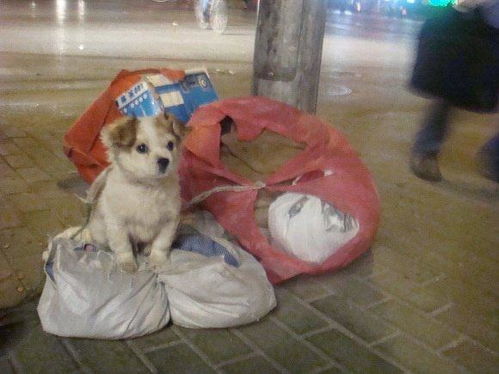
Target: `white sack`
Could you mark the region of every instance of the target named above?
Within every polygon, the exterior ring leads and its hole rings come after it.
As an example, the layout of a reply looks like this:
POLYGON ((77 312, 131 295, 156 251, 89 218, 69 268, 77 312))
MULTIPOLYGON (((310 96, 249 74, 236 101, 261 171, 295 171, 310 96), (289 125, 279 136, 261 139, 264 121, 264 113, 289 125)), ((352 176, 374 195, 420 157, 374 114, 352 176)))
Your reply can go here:
POLYGON ((269 206, 268 225, 273 244, 276 246, 302 260, 313 263, 322 263, 356 235, 360 229, 357 219, 338 210, 333 206, 314 196, 295 193, 284 193, 269 206))
POLYGON ((171 252, 171 265, 159 274, 160 280, 164 282, 169 298, 171 316, 173 323, 190 328, 219 328, 232 327, 257 321, 271 311, 276 305, 276 301, 273 287, 270 283, 262 266, 254 257, 239 247, 219 236, 223 233, 223 229, 207 212, 197 215, 196 221, 193 225, 197 230, 224 246, 239 263, 239 267, 235 267, 226 263, 222 256, 214 257, 205 257, 196 253, 177 250, 171 252))
POLYGON ((81 243, 59 236, 49 244, 49 251, 45 254, 47 279, 38 306, 38 312, 44 331, 60 336, 114 339, 130 338, 147 334, 163 328, 169 322, 169 311, 166 291, 153 272, 139 271, 134 274, 125 273, 118 269, 113 253, 100 250, 93 252, 74 249, 83 244, 81 243))
POLYGON ((78 228, 71 228, 62 233, 50 243, 49 248, 45 253, 47 279, 38 307, 38 313, 45 331, 59 336, 116 339, 134 337, 154 332, 166 325, 171 315, 173 322, 185 327, 200 328, 230 327, 257 321, 274 308, 276 303, 273 287, 267 279, 264 269, 252 256, 226 239, 223 228, 215 221, 212 215, 206 212, 201 212, 193 216, 191 228, 215 241, 225 248, 230 256, 219 255, 211 257, 183 250, 171 250, 170 263, 155 273, 147 269, 144 257, 138 256, 139 272, 132 275, 119 270, 112 252, 104 251, 90 252, 74 249, 91 240, 87 229, 79 232, 78 228), (236 267, 224 262, 227 258, 240 266, 236 267), (78 241, 68 239, 75 235, 78 241))

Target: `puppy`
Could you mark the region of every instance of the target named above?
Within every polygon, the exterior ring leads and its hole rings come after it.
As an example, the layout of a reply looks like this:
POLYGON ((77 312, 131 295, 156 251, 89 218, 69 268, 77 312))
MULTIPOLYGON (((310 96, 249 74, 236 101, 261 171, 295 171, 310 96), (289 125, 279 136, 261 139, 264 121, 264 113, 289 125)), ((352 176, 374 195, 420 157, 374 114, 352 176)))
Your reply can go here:
POLYGON ((89 195, 94 204, 88 225, 88 229, 92 240, 98 244, 107 246, 116 254, 118 262, 122 269, 128 272, 135 272, 138 267, 133 253, 142 250, 145 255, 149 255, 149 264, 153 267, 160 267, 167 261, 168 253, 178 225, 181 205, 179 181, 177 173, 177 165, 179 161, 181 142, 187 132, 185 126, 169 113, 155 117, 144 117, 138 118, 124 117, 102 129, 101 139, 108 150, 108 158, 111 164, 94 182, 90 188, 89 195))

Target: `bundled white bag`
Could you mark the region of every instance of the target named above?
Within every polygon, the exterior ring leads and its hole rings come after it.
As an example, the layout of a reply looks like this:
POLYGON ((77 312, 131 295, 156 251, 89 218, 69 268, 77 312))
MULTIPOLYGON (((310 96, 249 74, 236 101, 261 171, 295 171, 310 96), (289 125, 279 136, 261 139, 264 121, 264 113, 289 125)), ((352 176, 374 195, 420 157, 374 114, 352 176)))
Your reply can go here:
POLYGON ((217 242, 229 252, 227 256, 206 257, 196 253, 181 251, 171 251, 171 266, 160 272, 159 278, 165 285, 169 299, 171 316, 173 323, 190 328, 219 328, 232 327, 257 321, 271 311, 276 305, 276 301, 273 287, 269 281, 261 264, 251 255, 236 245, 222 237, 224 230, 208 212, 201 212, 196 218, 192 225, 197 231, 217 242), (230 265, 237 261, 237 266, 230 265))
POLYGON ((170 317, 166 292, 154 273, 144 270, 144 263, 139 267, 139 271, 133 274, 123 272, 118 268, 113 253, 96 249, 91 245, 86 245, 61 236, 54 239, 50 243, 45 265, 47 277, 38 307, 38 312, 44 331, 60 336, 115 339, 130 338, 148 334, 164 327, 168 322, 170 317))
POLYGON ((359 230, 358 221, 353 217, 340 211, 330 204, 314 196, 295 193, 284 193, 269 206, 268 225, 272 241, 274 245, 302 260, 313 263, 319 264, 323 262, 357 234, 359 230))
POLYGON ((275 307, 276 303, 273 287, 267 279, 264 269, 252 256, 226 239, 222 228, 209 213, 201 212, 194 216, 193 223, 183 230, 176 244, 184 250, 171 250, 170 263, 156 272, 147 269, 146 258, 138 256, 139 272, 132 274, 121 271, 112 252, 101 250, 88 243, 91 239, 88 231, 71 228, 60 234, 49 243, 49 249, 44 253, 46 281, 38 307, 38 312, 44 331, 60 336, 114 339, 131 338, 151 333, 164 327, 168 322, 171 314, 173 322, 182 326, 194 328, 206 328, 229 327, 257 321, 275 307))
POLYGON ((159 278, 164 282, 170 303, 170 310, 173 323, 190 328, 219 328, 232 327, 257 321, 268 313, 276 306, 276 302, 273 288, 267 279, 263 268, 253 257, 242 250, 239 250, 240 267, 235 267, 228 264, 220 257, 207 258, 199 254, 181 251, 174 251, 171 255, 172 269, 160 273, 159 278))

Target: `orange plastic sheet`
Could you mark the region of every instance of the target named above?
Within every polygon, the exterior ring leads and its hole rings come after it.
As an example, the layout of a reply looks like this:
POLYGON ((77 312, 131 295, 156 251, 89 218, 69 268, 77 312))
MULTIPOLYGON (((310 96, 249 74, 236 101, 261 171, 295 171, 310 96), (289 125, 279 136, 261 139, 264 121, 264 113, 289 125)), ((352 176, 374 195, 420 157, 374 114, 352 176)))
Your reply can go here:
POLYGON ((173 81, 181 80, 185 75, 184 71, 165 69, 148 69, 144 70, 132 71, 123 70, 117 75, 110 85, 91 105, 73 125, 64 136, 64 152, 76 166, 83 179, 90 184, 102 170, 108 165, 105 148, 100 139, 100 133, 102 128, 107 124, 122 116, 115 103, 116 98, 122 93, 138 82, 141 78, 142 74, 162 74, 173 81))
POLYGON ((316 117, 305 113, 283 103, 260 97, 249 97, 220 101, 198 109, 188 124, 192 129, 185 142, 184 158, 180 169, 183 198, 188 201, 204 192, 217 187, 230 185, 248 186, 248 190, 216 192, 202 202, 203 208, 209 210, 223 227, 237 238, 239 242, 263 264, 272 283, 277 283, 303 273, 315 274, 342 268, 369 249, 375 237, 379 222, 380 201, 371 175, 342 134, 316 117), (265 180, 261 182, 269 192, 293 192, 314 195, 356 218, 360 227, 357 235, 321 264, 311 264, 298 259, 272 246, 257 225, 254 213, 258 190, 250 188, 256 184, 229 170, 220 159, 221 121, 228 116, 235 122, 238 139, 242 141, 255 139, 266 129, 305 145, 305 149, 287 162, 265 180))

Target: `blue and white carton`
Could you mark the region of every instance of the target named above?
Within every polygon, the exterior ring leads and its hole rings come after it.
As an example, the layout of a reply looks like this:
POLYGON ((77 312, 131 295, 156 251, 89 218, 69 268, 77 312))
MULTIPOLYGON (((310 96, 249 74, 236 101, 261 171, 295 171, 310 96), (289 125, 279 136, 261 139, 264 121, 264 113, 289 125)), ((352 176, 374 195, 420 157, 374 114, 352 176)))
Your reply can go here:
POLYGON ((154 116, 161 112, 168 112, 174 115, 183 122, 187 122, 198 107, 205 105, 218 100, 218 97, 206 70, 202 69, 187 70, 184 79, 177 81, 172 81, 162 74, 144 75, 142 80, 124 92, 116 99, 116 103, 120 111, 123 115, 139 117, 146 116, 154 116))

